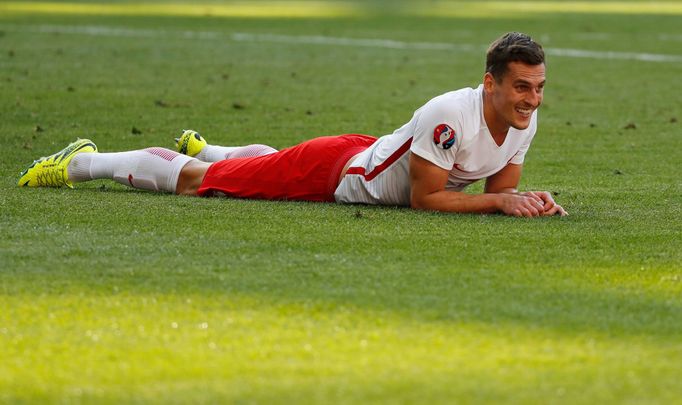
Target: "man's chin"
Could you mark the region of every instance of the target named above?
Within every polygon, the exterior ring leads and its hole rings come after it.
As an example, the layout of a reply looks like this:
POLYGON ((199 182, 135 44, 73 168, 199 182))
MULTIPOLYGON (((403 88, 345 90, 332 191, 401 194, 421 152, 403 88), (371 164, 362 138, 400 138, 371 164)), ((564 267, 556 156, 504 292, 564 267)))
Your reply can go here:
POLYGON ((518 130, 524 130, 528 128, 530 124, 530 120, 526 122, 515 122, 511 124, 511 128, 512 127, 518 130))

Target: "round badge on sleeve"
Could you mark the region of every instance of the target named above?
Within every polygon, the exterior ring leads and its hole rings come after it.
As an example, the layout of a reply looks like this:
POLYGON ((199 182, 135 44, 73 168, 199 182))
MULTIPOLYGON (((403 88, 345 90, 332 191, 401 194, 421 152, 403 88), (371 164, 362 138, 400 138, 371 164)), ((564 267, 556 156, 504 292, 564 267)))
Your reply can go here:
POLYGON ((445 150, 451 148, 454 144, 456 139, 456 135, 455 131, 451 127, 446 124, 439 124, 434 130, 434 143, 441 146, 445 150))

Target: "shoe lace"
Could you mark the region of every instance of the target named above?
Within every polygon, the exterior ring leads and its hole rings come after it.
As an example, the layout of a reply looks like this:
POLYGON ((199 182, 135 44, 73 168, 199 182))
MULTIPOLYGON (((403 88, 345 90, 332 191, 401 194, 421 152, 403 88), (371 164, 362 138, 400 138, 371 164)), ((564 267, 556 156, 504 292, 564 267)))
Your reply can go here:
POLYGON ((61 186, 66 184, 64 178, 64 169, 60 167, 54 167, 41 171, 36 174, 36 183, 40 186, 61 186))

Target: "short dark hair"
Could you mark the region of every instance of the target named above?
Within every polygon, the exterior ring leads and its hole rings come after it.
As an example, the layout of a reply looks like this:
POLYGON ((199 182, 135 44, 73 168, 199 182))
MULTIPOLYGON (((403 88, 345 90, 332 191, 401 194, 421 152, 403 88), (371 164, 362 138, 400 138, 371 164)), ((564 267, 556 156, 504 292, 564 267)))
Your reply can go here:
POLYGON ((542 46, 536 42, 529 36, 525 34, 517 32, 510 32, 505 34, 493 42, 487 50, 486 61, 486 72, 491 73, 498 83, 508 71, 508 64, 511 62, 521 62, 531 65, 537 65, 545 63, 545 55, 542 46))

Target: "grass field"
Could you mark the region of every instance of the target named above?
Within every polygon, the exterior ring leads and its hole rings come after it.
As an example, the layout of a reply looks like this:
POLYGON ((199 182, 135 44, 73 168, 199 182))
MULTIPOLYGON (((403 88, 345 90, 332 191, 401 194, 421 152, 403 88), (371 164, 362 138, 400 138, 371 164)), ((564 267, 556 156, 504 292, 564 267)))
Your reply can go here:
POLYGON ((586 403, 682 403, 682 216, 680 78, 682 74, 682 4, 678 2, 331 2, 166 2, 16 1, 0 3, 0 129, 3 151, 0 168, 0 400, 5 403, 586 403), (527 158, 521 188, 550 190, 571 215, 565 218, 516 219, 499 216, 443 215, 399 208, 190 198, 135 191, 106 180, 81 184, 75 189, 18 189, 18 173, 35 158, 58 150, 77 137, 90 137, 104 152, 166 145, 184 128, 198 129, 212 144, 262 143, 282 148, 316 136, 352 132, 383 135, 404 124, 426 100, 450 90, 480 83, 486 44, 509 29, 528 32, 548 49, 548 83, 538 133, 527 158))

